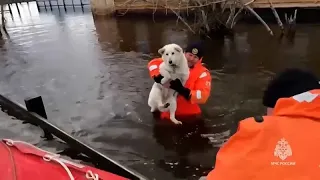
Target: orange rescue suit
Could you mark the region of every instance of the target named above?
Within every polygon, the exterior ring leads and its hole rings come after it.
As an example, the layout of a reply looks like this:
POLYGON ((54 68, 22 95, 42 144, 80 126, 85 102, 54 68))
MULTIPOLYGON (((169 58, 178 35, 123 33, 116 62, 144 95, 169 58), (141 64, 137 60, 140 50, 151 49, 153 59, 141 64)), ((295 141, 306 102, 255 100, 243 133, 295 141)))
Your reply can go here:
MULTIPOLYGON (((186 83, 184 87, 191 89, 191 97, 189 101, 182 96, 178 94, 177 101, 177 105, 176 116, 179 120, 183 121, 183 117, 186 117, 196 115, 201 115, 201 110, 198 104, 204 104, 207 100, 210 95, 211 87, 211 76, 209 71, 202 65, 201 60, 200 60, 190 69, 190 73, 189 78, 186 83)), ((163 62, 162 58, 158 58, 151 60, 148 64, 149 73, 150 77, 159 75, 159 65, 163 62)), ((169 119, 169 112, 161 112, 161 119, 169 119)))
POLYGON ((221 148, 217 154, 216 159, 215 168, 207 175, 207 180, 301 180, 315 180, 320 179, 320 89, 318 89, 296 95, 290 98, 280 98, 277 102, 272 115, 263 117, 263 122, 257 122, 252 118, 248 118, 239 122, 238 130, 221 148))

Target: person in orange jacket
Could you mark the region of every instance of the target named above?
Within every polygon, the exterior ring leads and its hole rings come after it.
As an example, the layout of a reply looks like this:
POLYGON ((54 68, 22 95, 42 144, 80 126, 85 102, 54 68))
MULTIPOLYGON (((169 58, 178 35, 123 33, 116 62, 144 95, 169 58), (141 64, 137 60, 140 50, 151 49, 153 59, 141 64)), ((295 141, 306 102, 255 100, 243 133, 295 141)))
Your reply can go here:
POLYGON ((267 87, 264 93, 263 103, 267 108, 267 115, 247 118, 239 122, 238 130, 220 149, 217 154, 214 168, 205 179, 209 180, 282 180, 286 179, 295 180, 307 180, 320 179, 320 88, 319 79, 310 72, 298 69, 287 69, 274 78, 267 87))
MULTIPOLYGON (((185 86, 182 86, 181 80, 177 79, 170 81, 170 86, 168 87, 175 90, 178 92, 177 103, 176 118, 181 121, 183 121, 189 117, 193 117, 201 115, 201 110, 198 104, 205 104, 210 95, 211 87, 211 75, 207 68, 202 65, 202 60, 204 52, 201 42, 197 42, 188 45, 185 50, 185 56, 188 61, 189 68, 190 74, 185 86)), ((160 83, 163 76, 159 72, 159 65, 163 62, 162 58, 155 58, 148 63, 149 74, 151 78, 153 78, 155 82, 160 83)), ((161 112, 160 119, 169 119, 169 112, 161 112)))

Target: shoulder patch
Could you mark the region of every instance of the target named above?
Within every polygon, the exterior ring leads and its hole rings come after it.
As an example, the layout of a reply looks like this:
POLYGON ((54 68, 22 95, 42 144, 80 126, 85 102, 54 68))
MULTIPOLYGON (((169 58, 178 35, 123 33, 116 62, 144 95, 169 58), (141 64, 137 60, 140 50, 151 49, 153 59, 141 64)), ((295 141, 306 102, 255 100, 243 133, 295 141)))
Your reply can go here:
POLYGON ((200 78, 206 77, 207 76, 207 72, 203 72, 199 77, 200 78))
POLYGON ((309 103, 311 102, 318 97, 319 94, 314 94, 308 91, 309 92, 305 92, 294 96, 292 98, 299 102, 300 102, 300 103, 305 101, 309 103))
POLYGON ((158 66, 156 65, 152 65, 149 67, 149 71, 152 71, 158 68, 158 66))

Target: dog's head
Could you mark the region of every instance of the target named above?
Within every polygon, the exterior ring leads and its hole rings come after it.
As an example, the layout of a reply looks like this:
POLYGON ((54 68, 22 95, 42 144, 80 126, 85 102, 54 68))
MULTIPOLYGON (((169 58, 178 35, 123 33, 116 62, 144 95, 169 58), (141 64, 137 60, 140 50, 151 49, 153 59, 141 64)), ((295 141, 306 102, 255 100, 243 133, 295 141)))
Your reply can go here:
POLYGON ((159 48, 158 52, 162 57, 163 60, 166 65, 173 67, 178 67, 181 62, 181 61, 185 60, 183 50, 179 45, 175 44, 170 44, 166 45, 160 49, 159 48))

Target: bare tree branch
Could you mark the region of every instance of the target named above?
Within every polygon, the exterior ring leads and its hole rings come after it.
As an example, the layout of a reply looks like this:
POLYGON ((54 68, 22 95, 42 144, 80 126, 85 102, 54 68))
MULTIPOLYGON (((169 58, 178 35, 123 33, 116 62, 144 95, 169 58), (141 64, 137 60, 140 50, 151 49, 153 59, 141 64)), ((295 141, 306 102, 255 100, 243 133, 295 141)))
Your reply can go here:
POLYGON ((278 14, 276 10, 273 6, 271 1, 269 0, 268 1, 270 5, 270 7, 275 17, 280 28, 283 34, 284 30, 284 27, 282 22, 281 19, 280 19, 278 14))
POLYGON ((245 8, 251 12, 265 27, 271 36, 275 35, 273 33, 273 32, 263 19, 249 6, 247 5, 245 5, 245 8))

